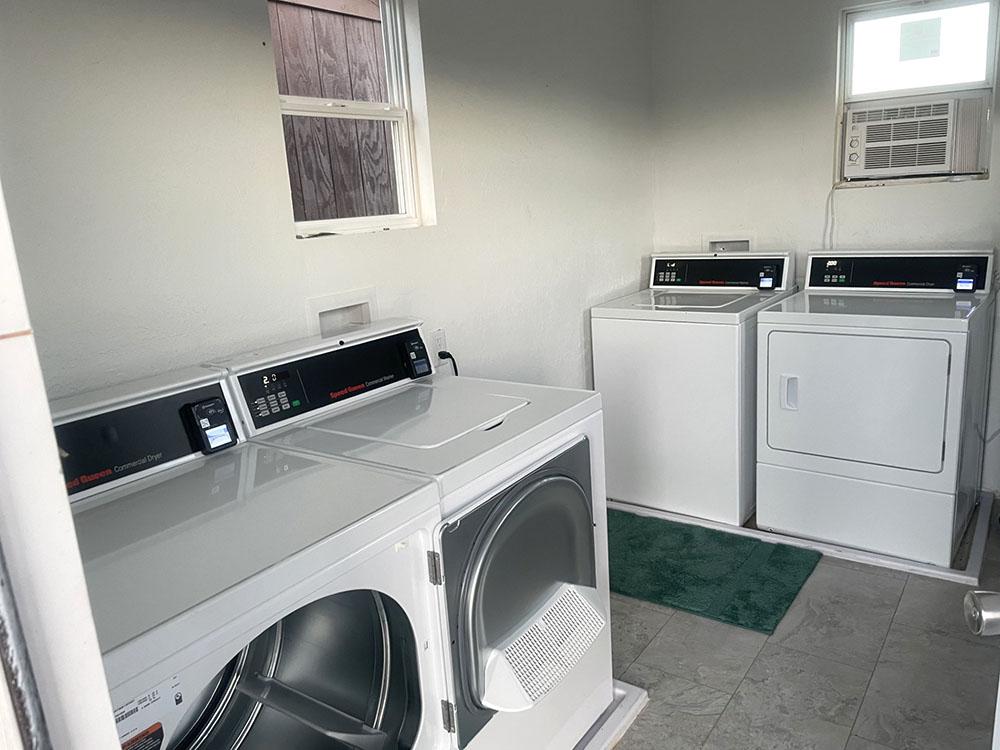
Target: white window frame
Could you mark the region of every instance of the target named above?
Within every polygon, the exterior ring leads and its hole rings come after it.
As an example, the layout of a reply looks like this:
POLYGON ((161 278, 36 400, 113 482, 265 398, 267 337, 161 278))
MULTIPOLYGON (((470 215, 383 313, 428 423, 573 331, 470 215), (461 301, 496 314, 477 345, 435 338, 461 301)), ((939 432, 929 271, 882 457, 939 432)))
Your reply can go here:
MULTIPOLYGON (((844 8, 841 12, 838 41, 837 100, 834 157, 834 188, 859 189, 898 184, 966 181, 989 179, 989 170, 984 174, 927 176, 907 177, 903 176, 871 181, 857 181, 845 180, 842 172, 847 105, 859 102, 892 99, 904 99, 937 94, 969 94, 990 92, 990 130, 992 131, 996 98, 997 67, 1000 56, 998 49, 1000 42, 1000 0, 988 0, 990 7, 987 67, 987 79, 985 83, 977 82, 875 92, 848 96, 853 54, 853 21, 895 15, 908 11, 930 11, 969 4, 969 0, 887 0, 883 2, 868 3, 844 8)), ((992 136, 986 133, 987 145, 992 136)))
POLYGON ((845 10, 842 15, 841 39, 840 94, 841 104, 901 97, 915 97, 930 94, 991 90, 996 81, 998 0, 989 0, 989 34, 987 42, 987 76, 985 81, 981 81, 906 89, 898 89, 854 95, 848 94, 852 73, 854 21, 866 20, 897 15, 907 11, 916 12, 928 12, 967 5, 976 0, 892 0, 886 2, 853 7, 845 10))
POLYGON ((279 95, 280 111, 283 116, 301 116, 383 121, 392 124, 394 165, 400 213, 395 214, 301 221, 295 221, 296 236, 301 239, 332 235, 369 232, 434 225, 436 220, 423 63, 418 4, 417 0, 380 0, 381 28, 386 67, 388 102, 375 102, 279 95))

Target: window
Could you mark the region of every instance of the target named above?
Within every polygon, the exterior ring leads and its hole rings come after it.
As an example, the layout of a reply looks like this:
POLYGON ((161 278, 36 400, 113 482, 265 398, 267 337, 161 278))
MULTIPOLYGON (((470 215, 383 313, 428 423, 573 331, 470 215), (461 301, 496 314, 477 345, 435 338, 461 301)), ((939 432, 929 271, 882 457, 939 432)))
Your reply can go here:
POLYGON ((416 8, 414 0, 268 0, 271 30, 296 234, 301 237, 433 224, 433 202, 416 8))
POLYGON ((907 179, 988 177, 990 112, 995 77, 997 0, 923 0, 885 3, 844 12, 841 57, 840 122, 838 146, 841 154, 839 182, 907 179))
MULTIPOLYGON (((990 79, 990 26, 991 2, 976 2, 969 4, 940 7, 930 10, 860 12, 849 15, 848 98, 877 94, 882 95, 956 85, 986 85, 990 79)), ((929 7, 923 4, 914 7, 929 7)))

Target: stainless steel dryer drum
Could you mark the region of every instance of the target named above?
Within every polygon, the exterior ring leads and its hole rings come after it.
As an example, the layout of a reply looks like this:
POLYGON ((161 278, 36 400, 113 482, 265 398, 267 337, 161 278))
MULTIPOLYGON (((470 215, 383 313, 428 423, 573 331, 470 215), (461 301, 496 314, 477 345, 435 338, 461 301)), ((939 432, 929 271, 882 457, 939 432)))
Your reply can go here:
POLYGON ((256 638, 205 685, 179 721, 176 739, 167 746, 172 750, 261 750, 282 747, 309 749, 357 748, 364 750, 412 748, 419 724, 421 695, 415 690, 417 683, 416 645, 406 616, 394 601, 371 590, 346 592, 319 600, 287 616, 256 638))
POLYGON ((459 740, 465 743, 477 734, 497 710, 524 710, 530 708, 569 672, 605 626, 606 619, 598 598, 590 478, 589 444, 586 439, 471 512, 451 521, 441 533, 455 678, 459 740), (531 626, 544 617, 544 628, 561 634, 557 643, 536 635, 544 629, 531 626), (580 605, 561 605, 565 619, 550 605, 563 599, 580 605), (529 649, 513 645, 526 640, 533 641, 529 649))

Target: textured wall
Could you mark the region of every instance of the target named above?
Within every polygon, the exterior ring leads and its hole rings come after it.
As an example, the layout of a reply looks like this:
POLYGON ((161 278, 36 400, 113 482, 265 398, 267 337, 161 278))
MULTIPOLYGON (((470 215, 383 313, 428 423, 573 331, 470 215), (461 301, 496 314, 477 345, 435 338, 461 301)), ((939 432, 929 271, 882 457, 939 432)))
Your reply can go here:
POLYGON ((438 227, 295 241, 264 1, 52 0, 42 3, 14 0, 0 8, 0 95, 19 106, 0 110, 0 161, 19 259, 50 395, 57 396, 274 340, 306 334, 305 298, 376 285, 382 315, 414 314, 448 331, 448 344, 469 374, 570 385, 589 383, 587 308, 640 285, 641 257, 649 252, 652 221, 648 128, 650 9, 647 2, 426 0, 421 7, 439 220, 438 227))
MULTIPOLYGON (((769 0, 767 4, 709 0, 673 0, 654 4, 654 84, 656 101, 654 239, 657 249, 699 247, 704 234, 735 231, 755 234, 759 247, 807 251, 821 248, 826 202, 834 175, 837 45, 840 11, 850 0, 769 0)), ((985 181, 907 185, 835 191, 835 245, 840 248, 925 248, 962 245, 987 246, 1000 238, 1000 179, 985 181)), ((994 154, 1000 150, 1000 129, 994 129, 994 154)))
MULTIPOLYGON (((654 4, 655 173, 654 214, 656 250, 701 247, 702 236, 723 233, 755 235, 759 248, 798 250, 802 279, 806 252, 822 248, 826 204, 834 173, 835 114, 838 23, 843 6, 857 4, 846 0, 769 0, 768 4, 711 0, 673 0, 654 4)), ((945 247, 989 247, 1000 243, 1000 177, 985 181, 905 185, 835 191, 834 246, 841 249, 927 249, 945 247)), ((988 448, 985 486, 1000 488, 1000 437, 988 448)), ((1000 428, 1000 361, 995 361, 991 424, 1000 428)), ((1000 128, 993 128, 993 166, 1000 151, 1000 128)))

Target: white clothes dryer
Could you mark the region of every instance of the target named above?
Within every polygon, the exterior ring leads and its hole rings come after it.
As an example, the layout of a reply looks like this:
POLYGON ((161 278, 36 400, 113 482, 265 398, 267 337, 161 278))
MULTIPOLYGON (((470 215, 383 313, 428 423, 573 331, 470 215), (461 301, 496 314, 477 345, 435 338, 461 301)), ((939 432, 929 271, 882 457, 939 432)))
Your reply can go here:
POLYGON ((757 522, 763 528, 949 568, 980 494, 995 306, 992 253, 881 254, 867 253, 821 254, 810 256, 806 290, 758 314, 757 522))
POLYGON ((56 426, 87 582, 122 746, 126 750, 225 750, 442 748, 450 744, 442 726, 440 701, 445 692, 437 598, 426 580, 426 567, 440 513, 436 488, 426 480, 348 462, 241 442, 223 374, 201 368, 53 404, 56 426))
POLYGON ((611 665, 601 400, 596 393, 435 374, 421 335, 419 320, 397 319, 362 328, 340 338, 302 340, 216 362, 229 370, 241 420, 252 441, 313 456, 337 457, 434 481, 439 491, 443 520, 436 531, 428 576, 439 592, 449 689, 444 711, 455 747, 482 750, 497 748, 571 748, 592 731, 614 698, 611 665))

